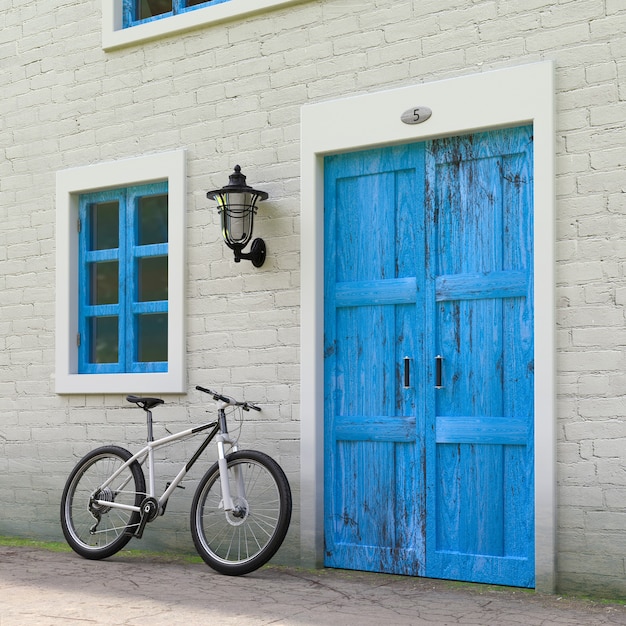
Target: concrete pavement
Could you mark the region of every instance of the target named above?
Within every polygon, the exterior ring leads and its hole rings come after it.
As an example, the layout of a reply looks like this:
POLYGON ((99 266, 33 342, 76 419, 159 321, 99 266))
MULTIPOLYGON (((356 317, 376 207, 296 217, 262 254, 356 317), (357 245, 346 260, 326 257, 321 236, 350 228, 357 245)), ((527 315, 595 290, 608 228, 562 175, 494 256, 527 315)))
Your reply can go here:
POLYGON ((219 575, 202 563, 193 563, 161 557, 117 555, 105 561, 89 561, 71 553, 60 553, 36 548, 0 546, 0 626, 12 626, 85 624, 139 626, 211 625, 216 626, 325 626, 436 625, 521 626, 626 624, 626 607, 618 604, 604 604, 543 595, 528 591, 477 585, 462 585, 443 581, 338 570, 314 570, 269 566, 247 576, 236 578, 219 575))

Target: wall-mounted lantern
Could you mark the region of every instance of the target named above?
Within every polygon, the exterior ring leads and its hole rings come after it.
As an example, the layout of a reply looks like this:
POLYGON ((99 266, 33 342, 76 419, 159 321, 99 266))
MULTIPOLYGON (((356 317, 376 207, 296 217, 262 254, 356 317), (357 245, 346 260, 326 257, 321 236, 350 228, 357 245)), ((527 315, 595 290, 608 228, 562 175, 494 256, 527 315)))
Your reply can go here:
POLYGON ((250 260, 255 267, 262 267, 266 256, 266 247, 264 241, 259 238, 254 239, 249 253, 242 252, 252 237, 254 216, 257 211, 256 202, 268 199, 268 193, 256 190, 246 184, 246 176, 242 174, 240 166, 236 165, 233 173, 229 177, 229 183, 220 189, 207 192, 207 197, 216 201, 220 212, 223 238, 228 247, 234 251, 235 263, 243 259, 250 260))

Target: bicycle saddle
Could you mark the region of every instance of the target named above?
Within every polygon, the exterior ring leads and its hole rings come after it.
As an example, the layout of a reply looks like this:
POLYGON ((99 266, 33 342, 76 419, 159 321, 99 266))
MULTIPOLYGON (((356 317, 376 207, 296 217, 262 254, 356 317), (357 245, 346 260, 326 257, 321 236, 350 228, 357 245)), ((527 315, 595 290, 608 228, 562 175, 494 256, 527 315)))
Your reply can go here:
POLYGON ((145 410, 149 410, 156 406, 164 403, 164 400, 158 398, 148 397, 138 397, 133 395, 129 395, 125 398, 130 402, 136 404, 145 410))

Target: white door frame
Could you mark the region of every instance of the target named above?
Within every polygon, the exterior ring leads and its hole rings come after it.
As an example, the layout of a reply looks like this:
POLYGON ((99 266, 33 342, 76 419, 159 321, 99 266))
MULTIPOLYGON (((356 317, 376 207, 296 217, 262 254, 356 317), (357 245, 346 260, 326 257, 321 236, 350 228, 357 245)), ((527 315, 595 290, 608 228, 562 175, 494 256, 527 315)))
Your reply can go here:
POLYGON ((323 156, 329 154, 417 141, 527 123, 534 124, 534 300, 535 322, 535 512, 536 590, 553 593, 555 587, 556 521, 555 306, 554 302, 555 234, 554 95, 553 64, 549 61, 304 106, 301 112, 301 504, 300 526, 302 563, 307 566, 321 566, 323 559, 324 475, 323 471, 324 393, 323 343, 324 307, 323 156), (432 110, 432 116, 422 124, 411 125, 401 122, 402 112, 424 105, 432 110))

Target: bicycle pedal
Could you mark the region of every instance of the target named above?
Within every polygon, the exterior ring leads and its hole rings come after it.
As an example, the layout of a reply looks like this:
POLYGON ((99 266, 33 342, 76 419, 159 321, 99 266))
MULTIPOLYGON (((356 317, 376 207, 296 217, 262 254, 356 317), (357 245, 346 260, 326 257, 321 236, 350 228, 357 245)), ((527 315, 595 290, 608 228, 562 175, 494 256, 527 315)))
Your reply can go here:
MULTIPOLYGON (((186 487, 181 484, 178 484, 176 487, 184 490, 185 488, 186 487)), ((166 490, 170 487, 171 483, 171 481, 166 483, 166 490)))

